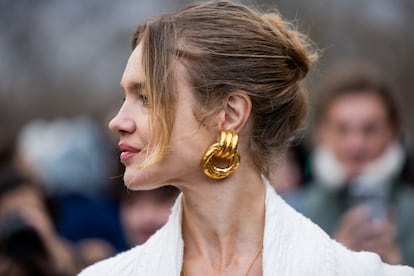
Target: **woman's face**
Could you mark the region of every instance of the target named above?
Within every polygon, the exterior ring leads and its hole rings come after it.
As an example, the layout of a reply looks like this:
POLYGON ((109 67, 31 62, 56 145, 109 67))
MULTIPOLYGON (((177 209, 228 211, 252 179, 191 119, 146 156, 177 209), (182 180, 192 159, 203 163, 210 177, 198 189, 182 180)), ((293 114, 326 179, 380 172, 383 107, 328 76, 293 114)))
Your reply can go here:
POLYGON ((177 102, 175 121, 168 150, 163 159, 142 169, 140 168, 148 153, 148 149, 153 147, 152 138, 159 134, 151 132, 149 125, 149 107, 146 102, 145 77, 142 65, 142 42, 133 51, 127 63, 121 82, 125 95, 125 100, 118 113, 109 123, 109 128, 120 135, 119 145, 121 152, 120 158, 125 167, 124 182, 131 189, 135 190, 156 188, 168 184, 174 185, 194 177, 204 177, 200 166, 201 158, 208 146, 216 140, 218 134, 217 130, 209 130, 198 122, 193 114, 197 107, 193 93, 185 78, 185 71, 181 64, 176 66, 176 73, 178 97, 177 102))

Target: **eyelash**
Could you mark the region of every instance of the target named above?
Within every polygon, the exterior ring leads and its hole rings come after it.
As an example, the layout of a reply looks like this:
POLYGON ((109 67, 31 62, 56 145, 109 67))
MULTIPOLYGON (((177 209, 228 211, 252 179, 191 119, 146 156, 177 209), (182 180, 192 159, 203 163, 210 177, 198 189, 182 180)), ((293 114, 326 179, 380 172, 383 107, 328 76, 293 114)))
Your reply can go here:
MULTIPOLYGON (((141 100, 144 105, 148 105, 148 97, 144 95, 139 95, 139 99, 141 100)), ((126 101, 126 97, 123 97, 122 99, 122 103, 126 101)))
POLYGON ((148 105, 148 100, 147 96, 143 95, 139 95, 140 100, 141 100, 144 105, 148 105))

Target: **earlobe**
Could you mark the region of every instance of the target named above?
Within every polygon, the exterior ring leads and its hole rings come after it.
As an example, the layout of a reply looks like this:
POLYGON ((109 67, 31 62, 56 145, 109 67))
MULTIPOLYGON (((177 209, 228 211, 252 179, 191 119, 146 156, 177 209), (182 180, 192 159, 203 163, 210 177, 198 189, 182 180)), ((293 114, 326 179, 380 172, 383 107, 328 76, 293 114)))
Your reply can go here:
POLYGON ((250 97, 246 93, 240 92, 236 92, 231 94, 225 99, 224 104, 223 112, 219 124, 219 128, 223 130, 227 130, 228 129, 238 133, 243 129, 247 122, 250 116, 251 112, 252 105, 250 97))

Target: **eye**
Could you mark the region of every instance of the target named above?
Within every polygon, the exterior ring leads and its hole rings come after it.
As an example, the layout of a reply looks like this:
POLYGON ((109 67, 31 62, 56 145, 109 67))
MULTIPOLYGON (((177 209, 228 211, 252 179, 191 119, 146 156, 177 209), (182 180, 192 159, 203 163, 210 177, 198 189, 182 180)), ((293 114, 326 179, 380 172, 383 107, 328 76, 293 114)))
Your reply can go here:
POLYGON ((140 100, 141 100, 144 105, 148 105, 148 100, 147 96, 143 95, 139 95, 140 100))

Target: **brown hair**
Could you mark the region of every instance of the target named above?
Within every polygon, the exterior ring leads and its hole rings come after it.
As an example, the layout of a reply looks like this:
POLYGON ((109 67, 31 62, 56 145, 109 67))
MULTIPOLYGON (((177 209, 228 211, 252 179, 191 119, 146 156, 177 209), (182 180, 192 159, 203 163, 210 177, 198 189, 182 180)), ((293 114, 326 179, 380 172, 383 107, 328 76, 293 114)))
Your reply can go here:
POLYGON ((326 117, 329 108, 335 100, 341 97, 351 95, 371 94, 379 98, 383 103, 386 109, 386 113, 390 124, 394 129, 395 133, 399 134, 401 131, 402 125, 397 103, 388 84, 377 70, 370 64, 362 62, 347 62, 337 64, 335 67, 331 68, 329 74, 325 75, 326 80, 322 84, 319 92, 320 94, 319 100, 316 106, 314 119, 317 126, 321 124, 326 117))
POLYGON ((266 173, 268 168, 276 153, 283 151, 291 138, 303 122, 306 114, 307 101, 301 81, 307 73, 310 65, 316 58, 316 53, 312 52, 307 38, 298 32, 276 13, 263 13, 231 1, 208 1, 191 4, 178 11, 147 21, 139 27, 133 38, 133 49, 139 43, 143 43, 143 63, 149 100, 152 128, 162 135, 158 136, 157 146, 150 156, 152 162, 161 159, 168 144, 174 121, 176 94, 174 83, 174 64, 178 61, 185 66, 189 81, 200 104, 200 123, 222 107, 222 100, 232 92, 242 91, 248 94, 252 102, 252 112, 253 130, 249 143, 254 162, 262 172, 266 173))

